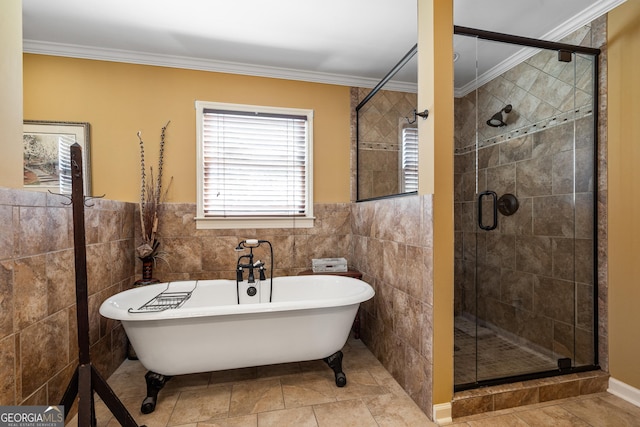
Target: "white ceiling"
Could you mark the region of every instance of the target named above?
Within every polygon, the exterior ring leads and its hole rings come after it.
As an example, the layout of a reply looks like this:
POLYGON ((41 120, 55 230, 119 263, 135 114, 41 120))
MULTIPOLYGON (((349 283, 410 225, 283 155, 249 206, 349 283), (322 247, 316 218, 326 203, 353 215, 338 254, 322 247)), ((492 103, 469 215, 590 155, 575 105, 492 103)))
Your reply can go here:
MULTIPOLYGON (((417 0, 159 0, 23 0, 23 35, 25 52, 216 71, 368 87, 375 85, 417 41, 417 0)), ((557 40, 625 0, 454 0, 454 24, 529 37, 557 40)), ((396 90, 416 90, 415 65, 412 70, 399 73, 393 80, 396 90)), ((456 38, 453 48, 461 53, 460 64, 472 57, 464 43, 456 38)), ((498 53, 490 59, 492 65, 503 62, 505 58, 498 53)), ((456 75, 456 86, 463 85, 466 77, 456 75)), ((456 64, 456 72, 470 66, 456 64)))

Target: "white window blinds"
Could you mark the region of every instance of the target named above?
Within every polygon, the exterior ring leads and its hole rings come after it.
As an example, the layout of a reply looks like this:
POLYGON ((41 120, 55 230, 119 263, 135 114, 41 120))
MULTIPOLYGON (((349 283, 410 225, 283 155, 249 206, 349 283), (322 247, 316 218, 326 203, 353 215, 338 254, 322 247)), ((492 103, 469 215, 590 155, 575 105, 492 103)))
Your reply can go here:
POLYGON ((401 155, 402 180, 403 192, 409 192, 418 191, 418 129, 414 127, 407 127, 402 130, 402 157, 401 155))
POLYGON ((203 174, 202 191, 203 213, 205 217, 266 217, 305 216, 308 209, 309 154, 308 149, 309 128, 307 115, 301 115, 212 109, 204 108, 202 116, 202 162, 203 174))

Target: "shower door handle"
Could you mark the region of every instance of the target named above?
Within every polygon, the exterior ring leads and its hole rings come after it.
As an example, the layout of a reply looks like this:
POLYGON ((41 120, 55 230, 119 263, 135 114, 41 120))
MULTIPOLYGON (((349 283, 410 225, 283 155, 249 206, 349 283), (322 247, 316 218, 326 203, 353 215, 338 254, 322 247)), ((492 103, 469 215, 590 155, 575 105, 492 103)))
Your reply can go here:
POLYGON ((489 231, 494 230, 497 226, 497 194, 492 191, 485 191, 478 194, 478 226, 483 230, 489 231), (483 198, 486 196, 490 196, 492 200, 492 207, 493 221, 491 225, 483 225, 483 198))

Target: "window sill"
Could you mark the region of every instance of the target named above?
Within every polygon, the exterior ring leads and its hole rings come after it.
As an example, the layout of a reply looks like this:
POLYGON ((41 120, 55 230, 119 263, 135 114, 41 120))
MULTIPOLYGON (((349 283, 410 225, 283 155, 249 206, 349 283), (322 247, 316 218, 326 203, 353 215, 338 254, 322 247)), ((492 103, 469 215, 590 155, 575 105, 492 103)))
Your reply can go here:
POLYGON ((313 228, 315 217, 311 217, 271 218, 222 218, 196 217, 196 229, 253 229, 276 228, 313 228))

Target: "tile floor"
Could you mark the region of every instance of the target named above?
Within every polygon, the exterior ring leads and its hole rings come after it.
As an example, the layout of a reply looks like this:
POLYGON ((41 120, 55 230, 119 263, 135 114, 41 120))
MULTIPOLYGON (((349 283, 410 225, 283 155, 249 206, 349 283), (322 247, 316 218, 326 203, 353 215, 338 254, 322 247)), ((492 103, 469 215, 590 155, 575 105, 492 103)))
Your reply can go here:
MULTIPOLYGON (((109 379, 109 383, 139 424, 149 427, 323 427, 327 426, 344 427, 395 427, 399 426, 420 427, 436 427, 421 411, 371 353, 359 340, 350 339, 343 350, 345 356, 343 367, 348 379, 347 387, 337 388, 334 383, 333 372, 321 361, 295 363, 181 376, 173 378, 160 393, 156 409, 152 414, 142 415, 139 410, 146 388, 143 376, 146 371, 139 362, 126 360, 109 379)), ((459 418, 445 425, 452 427, 538 427, 542 426, 625 427, 640 426, 640 408, 608 393, 599 393, 459 418)), ((97 427, 119 426, 99 399, 96 403, 97 427)), ((66 425, 76 427, 78 422, 74 416, 66 425)))
MULTIPOLYGON (((160 392, 155 412, 147 415, 140 413, 140 405, 146 395, 145 370, 139 362, 126 360, 107 381, 139 425, 150 427, 270 427, 299 427, 352 426, 356 427, 381 426, 435 426, 409 397, 360 340, 349 339, 344 349, 343 369, 347 376, 347 385, 343 388, 336 388, 333 371, 322 361, 305 362, 178 376, 170 380, 160 392)), ((104 404, 96 400, 97 427, 111 427, 119 425, 104 404)), ((74 416, 66 425, 77 426, 77 420, 74 416)))
POLYGON ((635 427, 640 426, 640 407, 635 406, 620 398, 608 393, 593 394, 504 410, 455 419, 448 427, 500 427, 504 426, 517 427, 570 426, 581 427, 635 427))

